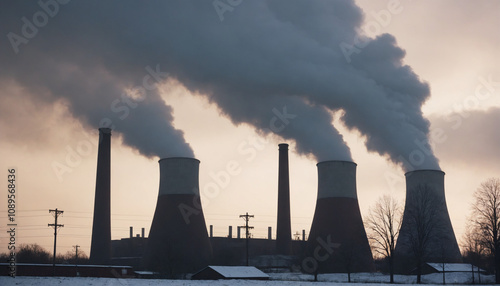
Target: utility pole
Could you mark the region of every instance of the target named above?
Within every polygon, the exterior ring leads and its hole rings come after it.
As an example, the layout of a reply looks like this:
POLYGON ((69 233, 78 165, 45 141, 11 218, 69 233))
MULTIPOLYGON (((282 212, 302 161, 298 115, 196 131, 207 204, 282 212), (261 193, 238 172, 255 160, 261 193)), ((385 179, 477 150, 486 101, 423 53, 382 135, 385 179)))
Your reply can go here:
POLYGON ((300 240, 300 235, 299 231, 296 231, 294 234, 294 239, 296 240, 300 240))
POLYGON ((254 217, 254 215, 249 215, 248 212, 244 215, 241 215, 238 217, 243 218, 244 218, 245 222, 245 226, 241 226, 246 229, 246 266, 249 266, 249 238, 250 236, 249 229, 253 229, 254 227, 248 225, 249 219, 254 217))
POLYGON ((80 276, 78 270, 78 265, 77 267, 78 261, 78 248, 81 246, 77 245, 72 246, 75 248, 75 268, 76 276, 78 277, 80 276))
POLYGON ((75 248, 75 261, 77 261, 78 257, 78 248, 81 246, 77 245, 72 246, 75 248))
POLYGON ((53 276, 55 276, 55 271, 56 253, 56 247, 57 235, 57 231, 59 227, 64 227, 64 225, 60 224, 57 223, 58 216, 64 212, 64 211, 59 210, 56 208, 55 210, 49 209, 49 213, 54 213, 55 220, 54 224, 48 224, 49 227, 54 227, 54 243, 53 262, 53 276))

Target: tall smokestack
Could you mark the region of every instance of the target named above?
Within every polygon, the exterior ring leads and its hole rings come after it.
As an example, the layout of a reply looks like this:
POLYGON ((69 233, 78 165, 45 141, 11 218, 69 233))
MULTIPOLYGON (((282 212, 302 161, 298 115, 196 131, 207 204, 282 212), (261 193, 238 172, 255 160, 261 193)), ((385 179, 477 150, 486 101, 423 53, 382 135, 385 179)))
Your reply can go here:
POLYGON ((412 249, 414 245, 411 241, 416 237, 418 225, 430 230, 426 237, 428 240, 425 250, 424 259, 428 262, 462 262, 462 257, 456 239, 449 216, 445 199, 444 180, 444 172, 436 170, 419 170, 405 173, 406 181, 406 197, 405 208, 401 227, 395 250, 396 255, 407 260, 414 257, 412 249), (421 219, 417 218, 418 215, 421 219))
POLYGON ((199 163, 198 159, 177 157, 159 160, 160 173, 159 194, 156 208, 149 235, 147 248, 144 257, 144 264, 147 269, 175 276, 197 271, 208 265, 211 258, 212 252, 200 199, 199 186, 199 163))
POLYGON ((90 261, 95 264, 106 264, 110 262, 111 254, 111 231, 110 208, 110 156, 111 134, 111 128, 99 128, 99 141, 98 150, 97 169, 93 223, 90 256, 90 261))
POLYGON ((277 223, 276 246, 277 254, 287 255, 291 254, 291 230, 290 207, 290 199, 289 176, 288 144, 279 144, 279 154, 278 189, 278 204, 277 223))
POLYGON ((356 182, 356 164, 348 161, 325 161, 317 164, 318 172, 318 194, 316 207, 307 245, 309 257, 304 260, 303 269, 309 272, 331 273, 336 272, 368 272, 374 269, 373 260, 370 248, 362 220, 357 197, 356 182))

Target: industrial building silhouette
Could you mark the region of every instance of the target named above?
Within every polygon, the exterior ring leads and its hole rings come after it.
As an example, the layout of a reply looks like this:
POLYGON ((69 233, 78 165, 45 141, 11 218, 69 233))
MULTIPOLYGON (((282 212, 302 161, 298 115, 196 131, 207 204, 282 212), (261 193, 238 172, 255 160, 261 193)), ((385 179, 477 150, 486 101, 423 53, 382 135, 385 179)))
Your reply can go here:
MULTIPOLYGON (((212 237, 212 225, 209 236, 200 200, 199 185, 199 160, 192 158, 174 157, 159 159, 160 179, 157 203, 148 239, 143 228, 141 235, 134 236, 132 228, 128 238, 111 241, 110 230, 110 129, 100 128, 95 205, 90 258, 93 263, 129 265, 173 277, 197 272, 208 265, 245 265, 245 239, 237 226, 237 235, 233 236, 233 229, 230 225, 226 237, 212 237)), ((356 163, 346 161, 326 161, 317 163, 318 181, 316 206, 308 240, 303 229, 302 239, 291 240, 290 194, 289 175, 288 144, 279 144, 278 201, 276 240, 272 240, 272 228, 268 229, 268 239, 252 238, 249 249, 249 264, 264 269, 285 269, 313 273, 356 272, 369 272, 374 270, 373 259, 359 208, 356 184, 356 163)), ((442 202, 437 212, 436 220, 443 227, 430 248, 437 253, 438 248, 445 251, 446 261, 462 261, 446 207, 444 191, 444 173, 436 170, 419 170, 406 174, 407 184, 407 196, 401 234, 396 246, 397 254, 402 257, 411 257, 407 242, 413 228, 408 217, 415 204, 411 195, 416 186, 424 185, 433 190, 433 194, 442 202)), ((439 257, 433 256, 432 261, 440 261, 439 257)))

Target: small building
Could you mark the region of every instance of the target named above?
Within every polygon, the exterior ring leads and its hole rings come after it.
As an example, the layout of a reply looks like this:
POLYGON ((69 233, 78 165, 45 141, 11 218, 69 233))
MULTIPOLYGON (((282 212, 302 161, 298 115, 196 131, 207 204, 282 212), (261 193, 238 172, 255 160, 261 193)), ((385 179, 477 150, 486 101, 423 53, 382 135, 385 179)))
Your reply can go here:
MULTIPOLYGON (((486 270, 480 268, 471 264, 463 263, 444 263, 444 272, 449 273, 466 273, 464 272, 470 273, 474 270, 474 273, 487 274, 486 270)), ((443 273, 443 263, 424 263, 422 270, 422 274, 443 273)), ((412 274, 416 274, 416 269, 412 270, 412 274)))
POLYGON ((269 276, 260 270, 255 267, 251 266, 208 266, 197 273, 193 274, 192 279, 195 280, 208 280, 231 279, 236 279, 259 280, 268 280, 269 276))

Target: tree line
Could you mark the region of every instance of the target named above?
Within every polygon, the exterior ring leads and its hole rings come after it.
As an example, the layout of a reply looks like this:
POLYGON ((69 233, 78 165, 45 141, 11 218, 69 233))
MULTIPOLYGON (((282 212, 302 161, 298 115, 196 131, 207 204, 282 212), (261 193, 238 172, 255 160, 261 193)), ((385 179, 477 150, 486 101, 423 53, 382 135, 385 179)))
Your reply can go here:
MULTIPOLYGON (((20 263, 52 264, 53 259, 53 254, 52 254, 41 246, 35 243, 36 244, 22 244, 17 248, 16 253, 16 262, 20 263)), ((77 255, 76 251, 69 251, 65 254, 60 254, 56 255, 56 263, 61 264, 89 264, 89 258, 83 251, 79 250, 77 255)), ((9 255, 5 253, 0 253, 0 261, 9 262, 9 255)))

